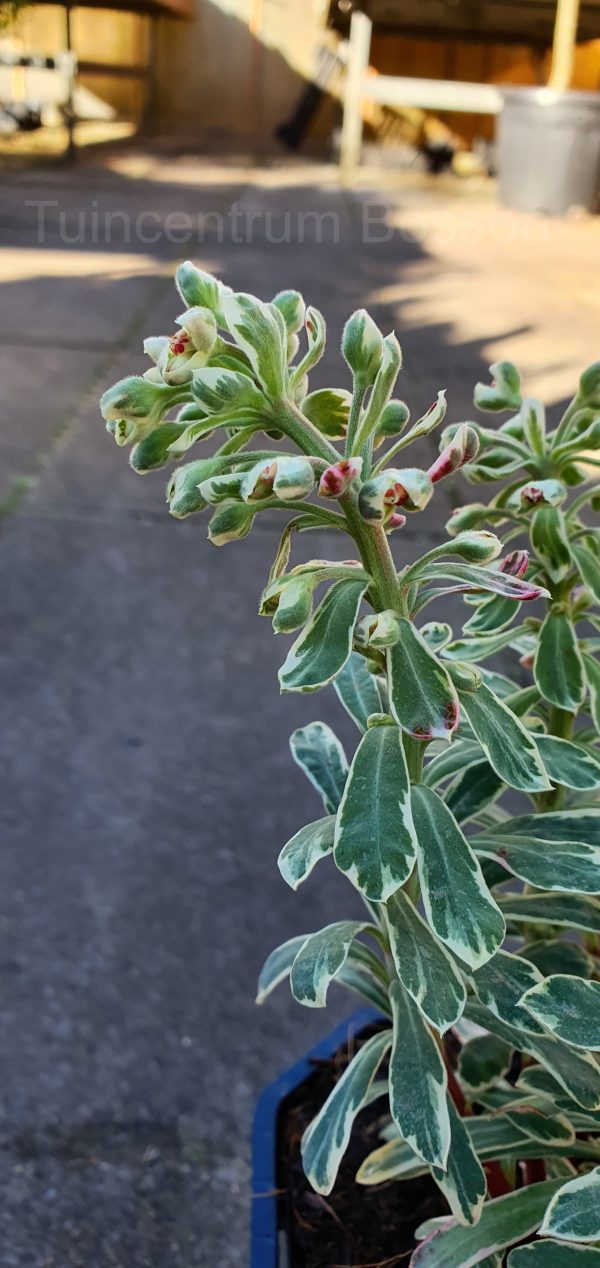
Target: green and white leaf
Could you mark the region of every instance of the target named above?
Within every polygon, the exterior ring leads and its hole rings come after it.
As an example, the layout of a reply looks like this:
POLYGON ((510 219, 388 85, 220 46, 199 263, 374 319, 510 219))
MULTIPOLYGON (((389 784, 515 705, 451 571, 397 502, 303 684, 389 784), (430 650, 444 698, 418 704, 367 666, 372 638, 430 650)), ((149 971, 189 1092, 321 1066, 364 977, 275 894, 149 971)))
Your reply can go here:
POLYGON ((346 663, 334 680, 334 688, 343 706, 363 733, 367 728, 367 722, 370 715, 384 711, 384 704, 376 678, 367 668, 364 657, 356 652, 352 652, 346 663))
POLYGON ((373 928, 368 923, 354 920, 336 922, 307 937, 295 958, 291 971, 290 982, 293 996, 300 1003, 308 1007, 319 1008, 325 1006, 329 986, 347 960, 353 941, 360 933, 373 928))
POLYGON ((576 713, 584 701, 586 690, 585 668, 573 623, 563 606, 557 605, 551 608, 540 630, 534 662, 535 680, 540 691, 546 700, 558 707, 576 713))
POLYGON ((360 604, 367 588, 364 581, 343 580, 334 583, 303 630, 290 649, 285 662, 278 673, 282 691, 315 691, 332 681, 346 663, 352 650, 352 635, 360 604))
POLYGON ((486 684, 482 683, 477 691, 460 693, 461 705, 491 765, 501 779, 516 789, 533 792, 547 790, 550 786, 535 740, 522 723, 502 701, 498 699, 486 684))
POLYGON ((508 893, 499 897, 498 904, 507 920, 532 924, 538 923, 576 928, 600 934, 600 903, 593 898, 585 898, 575 894, 516 894, 508 893))
POLYGON ((400 980, 427 1020, 442 1035, 463 1015, 466 993, 462 977, 453 959, 420 915, 404 891, 399 890, 388 899, 386 910, 391 952, 400 980))
POLYGON ((411 1148, 427 1163, 446 1169, 451 1133, 447 1093, 447 1072, 437 1044, 420 1011, 400 982, 392 982, 390 989, 393 1017, 393 1041, 389 1073, 390 1110, 398 1129, 411 1148))
POLYGON ((566 974, 582 977, 590 977, 594 970, 594 961, 584 948, 577 943, 563 939, 549 940, 541 939, 523 947, 521 954, 538 968, 544 977, 556 974, 566 974))
POLYGON ((480 865, 451 813, 436 792, 422 785, 413 788, 412 799, 413 815, 417 838, 417 859, 424 906, 429 924, 443 943, 470 967, 477 968, 492 956, 503 941, 505 930, 504 920, 485 883, 480 865))
MULTIPOLYGON (((360 1049, 329 1096, 323 1107, 304 1133, 301 1144, 302 1161, 305 1173, 312 1187, 319 1193, 326 1195, 333 1189, 341 1160, 346 1150, 355 1118, 377 1088, 373 1089, 373 1081, 380 1065, 391 1043, 391 1031, 385 1031, 371 1037, 360 1049)), ((383 1081, 380 1088, 383 1093, 387 1088, 387 1084, 383 1081)))
POLYGON ((562 1240, 587 1243, 600 1241, 600 1166, 592 1171, 577 1177, 566 1184, 550 1200, 540 1232, 542 1236, 551 1236, 562 1240))
POLYGON ((600 1268, 600 1249, 580 1246, 566 1246, 562 1243, 545 1240, 533 1242, 528 1245, 517 1248, 510 1253, 507 1263, 507 1268, 600 1268))
POLYGON ((563 842, 571 841, 600 846, 600 810, 586 808, 580 811, 572 810, 525 815, 513 817, 498 825, 494 831, 495 835, 533 838, 543 843, 548 841, 563 842))
POLYGON ((348 772, 348 764, 344 750, 340 742, 328 724, 317 721, 295 730, 290 738, 290 746, 293 758, 322 797, 325 809, 330 814, 335 814, 339 806, 348 772))
POLYGON ((593 552, 580 543, 574 542, 571 548, 583 580, 597 602, 600 603, 600 561, 593 552))
POLYGON ((277 320, 278 315, 272 306, 264 303, 251 295, 242 293, 224 293, 221 297, 221 306, 227 327, 238 345, 246 354, 259 382, 271 398, 278 399, 284 395, 287 361, 287 333, 283 319, 277 320))
POLYGON ((429 761, 425 767, 422 781, 428 786, 434 788, 457 775, 476 765, 480 761, 481 754, 480 745, 476 741, 455 739, 450 746, 446 746, 429 761))
POLYGON ((394 725, 377 725, 368 730, 361 740, 352 764, 338 813, 335 830, 334 860, 337 866, 369 900, 382 903, 409 878, 414 866, 416 843, 411 807, 410 784, 400 729, 394 725))
POLYGON ((600 1051, 600 983, 566 974, 557 974, 549 977, 527 991, 523 998, 523 1005, 540 1024, 567 1043, 585 1050, 600 1051))
POLYGON ((552 582, 559 583, 567 576, 572 566, 570 546, 564 514, 558 507, 548 506, 539 506, 533 516, 530 529, 532 546, 535 556, 540 560, 552 582))
POLYGON ((600 1108, 600 1068, 591 1054, 581 1052, 565 1044, 554 1036, 542 1036, 519 1030, 501 1021, 485 1007, 476 1001, 468 1000, 464 1015, 471 1021, 487 1029, 520 1051, 524 1051, 541 1062, 573 1100, 585 1109, 594 1111, 600 1108))
POLYGON ((536 742, 545 767, 552 782, 579 790, 592 790, 600 787, 600 760, 591 752, 579 744, 548 735, 539 735, 536 742))
POLYGON ((501 1038, 490 1034, 474 1036, 463 1045, 459 1054, 459 1071, 462 1080, 473 1093, 479 1093, 490 1087, 500 1078, 507 1074, 512 1062, 513 1048, 501 1038))
POLYGON ((432 1167, 432 1175, 445 1197, 458 1224, 465 1226, 476 1225, 479 1221, 487 1191, 486 1176, 473 1146, 465 1123, 459 1114, 452 1100, 448 1097, 448 1109, 450 1117, 451 1139, 446 1172, 437 1167, 432 1167))
POLYGON ((492 768, 486 759, 468 767, 450 787, 445 794, 445 802, 459 823, 467 822, 477 816, 479 812, 494 802, 504 788, 504 783, 492 768))
POLYGON ((536 1231, 542 1219, 547 1204, 562 1183, 554 1180, 535 1184, 485 1203, 479 1223, 473 1228, 454 1227, 443 1228, 421 1244, 414 1253, 410 1263, 411 1268, 472 1268, 494 1253, 522 1240, 536 1231))
POLYGON ((319 860, 333 852, 335 824, 335 817, 331 815, 320 819, 301 828, 282 849, 278 858, 278 867, 283 878, 292 889, 296 890, 308 877, 319 860))
POLYGON ((545 842, 542 850, 539 839, 512 836, 508 838, 493 833, 477 835, 472 842, 478 854, 498 860, 510 872, 534 887, 541 889, 571 892, 575 894, 584 893, 595 895, 600 893, 600 850, 597 846, 587 845, 581 842, 545 842))
POLYGON ((405 618, 399 618, 400 640, 387 650, 391 710, 396 720, 403 729, 420 739, 450 738, 458 723, 458 696, 446 670, 431 651, 415 626, 405 618))
POLYGON ((498 951, 494 957, 479 969, 471 973, 471 980, 476 993, 481 1002, 502 1021, 514 1026, 537 1033, 544 1033, 543 1027, 536 1022, 522 1002, 523 994, 543 981, 542 975, 535 966, 516 954, 498 951))
POLYGON ((297 954, 306 941, 309 935, 304 934, 291 938, 272 951, 265 962, 259 977, 256 1002, 259 1006, 278 985, 288 977, 297 954))

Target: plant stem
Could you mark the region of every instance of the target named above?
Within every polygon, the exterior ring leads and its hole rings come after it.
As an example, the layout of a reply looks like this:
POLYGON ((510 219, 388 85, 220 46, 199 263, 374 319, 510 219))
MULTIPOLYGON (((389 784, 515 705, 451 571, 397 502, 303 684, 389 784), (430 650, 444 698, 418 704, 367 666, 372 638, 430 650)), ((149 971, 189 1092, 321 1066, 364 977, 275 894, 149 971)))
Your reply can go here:
POLYGON ((352 455, 363 404, 367 389, 368 384, 361 375, 356 375, 354 379, 352 403, 349 416, 346 440, 345 453, 347 457, 352 455))

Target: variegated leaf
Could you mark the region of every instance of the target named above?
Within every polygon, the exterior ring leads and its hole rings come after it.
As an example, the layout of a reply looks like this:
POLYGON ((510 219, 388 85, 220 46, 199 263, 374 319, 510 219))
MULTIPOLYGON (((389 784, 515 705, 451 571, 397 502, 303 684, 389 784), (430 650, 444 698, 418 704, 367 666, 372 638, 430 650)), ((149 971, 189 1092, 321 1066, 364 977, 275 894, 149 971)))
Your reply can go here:
POLYGON ((473 1228, 465 1228, 457 1225, 443 1228, 421 1244, 414 1253, 410 1262, 410 1268, 468 1268, 481 1263, 491 1254, 522 1240, 536 1231, 542 1219, 547 1204, 560 1187, 561 1181, 551 1180, 531 1185, 486 1203, 478 1224, 473 1228))
POLYGON ((541 842, 582 842, 600 847, 600 810, 586 808, 582 810, 572 810, 525 815, 513 817, 498 825, 494 830, 495 835, 533 838, 541 842))
POLYGON ((597 729, 600 730, 600 663, 597 659, 587 653, 584 657, 584 668, 587 679, 590 699, 590 706, 588 710, 591 714, 597 729))
MULTIPOLYGON (((354 1120, 362 1108, 368 1103, 370 1094, 377 1090, 377 1084, 373 1090, 373 1082, 379 1066, 391 1043, 392 1035, 390 1030, 374 1035, 362 1046, 330 1094, 325 1104, 305 1132, 301 1144, 302 1161, 305 1173, 312 1187, 319 1193, 326 1194, 330 1193, 334 1185, 341 1160, 347 1148, 354 1120)), ((387 1089, 387 1084, 382 1081, 381 1088, 382 1093, 387 1089)))
POLYGON ((396 725, 373 726, 363 737, 355 754, 338 813, 335 830, 334 860, 337 866, 369 900, 383 903, 410 875, 414 866, 416 842, 411 809, 410 783, 400 730, 396 725))
POLYGON ((486 962, 501 945, 505 931, 504 920, 485 883, 480 866, 467 841, 451 813, 437 794, 423 785, 413 788, 412 800, 414 822, 417 834, 417 857, 424 907, 430 924, 439 938, 468 965, 475 968, 486 962))
POLYGON ((571 548, 579 569, 583 581, 594 597, 596 601, 600 603, 600 561, 593 552, 580 543, 573 543, 571 548))
POLYGON ((295 890, 310 874, 318 861, 333 851, 335 823, 335 817, 331 815, 302 827, 284 846, 278 858, 278 867, 285 881, 295 890))
POLYGON ((482 967, 471 974, 471 979, 478 998, 501 1020, 511 1025, 538 1033, 543 1033, 543 1027, 536 1023, 522 1003, 523 994, 543 981, 542 976, 538 969, 516 954, 498 951, 495 956, 482 967))
POLYGON ((544 698, 556 706, 568 711, 577 712, 584 700, 586 691, 585 669, 573 623, 565 609, 559 605, 555 605, 550 610, 543 623, 538 640, 534 663, 534 674, 537 685, 544 698))
POLYGON ((487 1029, 520 1051, 524 1051, 538 1060, 545 1066, 573 1100, 584 1109, 595 1110, 600 1109, 600 1068, 591 1054, 578 1051, 551 1035, 542 1036, 519 1030, 501 1021, 484 1006, 468 999, 464 1015, 470 1020, 487 1029))
POLYGON ((557 974, 548 977, 528 990, 523 999, 523 1005, 541 1025, 567 1043, 585 1050, 600 1051, 600 983, 564 974, 557 974))
POLYGON ((540 923, 544 924, 571 927, 591 932, 600 933, 600 903, 593 897, 581 897, 577 894, 518 894, 507 893, 499 898, 498 903, 507 920, 529 924, 540 923))
POLYGON ((259 976, 256 1004, 261 1005, 274 988, 288 977, 297 954, 309 935, 305 934, 291 938, 272 951, 266 961, 259 976))
POLYGON ((549 735, 539 735, 536 740, 543 763, 552 782, 579 790, 596 789, 600 787, 600 762, 594 754, 579 744, 549 735))
POLYGON ((346 663, 352 650, 352 635, 360 604, 366 589, 365 581, 342 581, 334 583, 303 630, 290 649, 285 662, 278 673, 282 691, 315 691, 332 681, 346 663))
POLYGON ((564 1240, 585 1243, 600 1241, 600 1167, 596 1167, 593 1171, 577 1177, 566 1184, 552 1197, 546 1211, 540 1234, 564 1240))
POLYGON ((462 1016, 466 995, 462 977, 453 959, 422 918, 404 891, 399 890, 388 900, 386 909, 391 951, 399 978, 429 1023, 442 1035, 462 1016))
POLYGON ((568 1247, 563 1243, 543 1239, 515 1249, 510 1253, 507 1263, 507 1268, 600 1268, 600 1249, 573 1245, 568 1247))
POLYGON ((600 894, 600 848, 580 842, 545 842, 541 851, 539 839, 513 836, 504 836, 493 834, 479 834, 472 841, 478 855, 494 858, 520 879, 539 889, 562 891, 574 893, 600 894))
POLYGON ((290 980, 292 993, 298 1002, 308 1007, 319 1008, 325 1006, 329 986, 345 963, 354 940, 361 932, 371 928, 367 922, 346 920, 333 923, 306 938, 296 957, 292 966, 290 980))
POLYGON ((226 292, 222 294, 221 305, 227 327, 238 345, 245 353, 261 385, 272 398, 276 399, 284 396, 287 359, 287 335, 285 324, 271 305, 265 304, 250 294, 226 292))
POLYGON ((459 1054, 459 1069, 461 1078, 474 1095, 493 1085, 499 1077, 506 1075, 512 1064, 513 1048, 502 1039, 490 1034, 474 1036, 463 1045, 459 1054))
POLYGON ((296 729, 290 738, 290 747, 294 760, 303 770, 311 783, 321 795, 325 809, 330 814, 335 814, 339 806, 348 772, 348 764, 342 745, 328 725, 319 720, 304 727, 296 729))
POLYGON ((400 637, 398 642, 387 651, 392 713, 402 728, 419 739, 450 738, 458 723, 458 696, 446 670, 429 648, 414 625, 405 618, 399 618, 400 637))
POLYGON ((584 948, 577 943, 563 939, 549 940, 541 939, 534 942, 529 943, 522 948, 521 954, 538 968, 544 977, 559 973, 582 977, 590 977, 594 970, 594 961, 584 948))
POLYGON ((498 699, 486 684, 482 683, 476 692, 460 692, 461 705, 491 765, 501 779, 516 789, 533 792, 547 790, 551 787, 542 762, 535 740, 504 702, 498 699))
POLYGON ((446 1198, 452 1212, 459 1225, 468 1226, 476 1225, 479 1220, 487 1192, 486 1177, 471 1141, 465 1122, 460 1116, 452 1100, 448 1097, 448 1108, 450 1117, 451 1139, 447 1170, 443 1171, 436 1167, 432 1167, 432 1175, 446 1198))
POLYGON ((393 1119, 405 1140, 425 1162, 445 1169, 450 1145, 450 1124, 447 1093, 447 1073, 437 1045, 417 1006, 399 982, 392 982, 390 989, 393 1017, 393 1041, 389 1074, 390 1107, 393 1119))
POLYGON ((470 587, 491 592, 516 601, 527 601, 541 597, 549 597, 549 593, 545 588, 523 580, 493 568, 480 567, 474 564, 458 563, 449 560, 443 563, 432 563, 425 566, 420 575, 420 581, 440 581, 448 579, 470 587))
POLYGON ((469 766, 450 787, 445 795, 446 804, 460 824, 467 822, 496 800, 504 787, 504 783, 492 768, 486 759, 469 766))
POLYGON ((558 507, 541 505, 535 510, 531 524, 531 542, 534 554, 541 562, 546 572, 553 582, 558 583, 564 579, 571 570, 572 562, 569 539, 563 512, 558 507))
POLYGON ((334 681, 334 688, 342 704, 362 732, 366 731, 368 718, 372 714, 384 711, 384 705, 376 678, 367 668, 364 657, 356 652, 352 652, 344 667, 337 675, 334 681))

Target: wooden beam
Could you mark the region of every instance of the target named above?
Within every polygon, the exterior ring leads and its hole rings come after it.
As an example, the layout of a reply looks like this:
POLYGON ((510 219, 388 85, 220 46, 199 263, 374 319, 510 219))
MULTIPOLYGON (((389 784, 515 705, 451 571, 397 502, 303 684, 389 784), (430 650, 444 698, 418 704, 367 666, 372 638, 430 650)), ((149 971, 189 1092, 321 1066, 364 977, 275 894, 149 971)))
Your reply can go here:
POLYGON ((352 16, 345 80, 343 118, 340 157, 341 176, 343 183, 350 183, 360 162, 363 130, 362 109, 361 105, 365 82, 365 77, 369 66, 372 26, 370 19, 357 9, 352 16))
POLYGON ((548 86, 556 91, 563 92, 569 89, 572 81, 579 12, 580 0, 558 0, 554 33, 552 61, 548 86))

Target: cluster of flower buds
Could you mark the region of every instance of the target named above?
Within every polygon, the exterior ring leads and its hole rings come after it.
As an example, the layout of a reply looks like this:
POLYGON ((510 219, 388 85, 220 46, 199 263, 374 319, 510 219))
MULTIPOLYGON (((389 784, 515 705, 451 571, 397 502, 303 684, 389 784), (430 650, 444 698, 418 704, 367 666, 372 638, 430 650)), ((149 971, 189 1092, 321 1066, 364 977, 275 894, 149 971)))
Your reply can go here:
POLYGON ((147 338, 144 342, 144 350, 155 363, 155 367, 146 373, 146 377, 154 381, 170 384, 182 384, 190 381, 194 371, 205 366, 217 340, 217 326, 215 316, 208 308, 197 306, 184 312, 175 322, 181 328, 170 337, 164 336, 147 338))
POLYGON ((149 381, 142 376, 129 376, 108 389, 101 398, 100 406, 108 430, 114 437, 117 444, 122 446, 140 440, 161 424, 166 414, 186 398, 178 387, 149 381))

